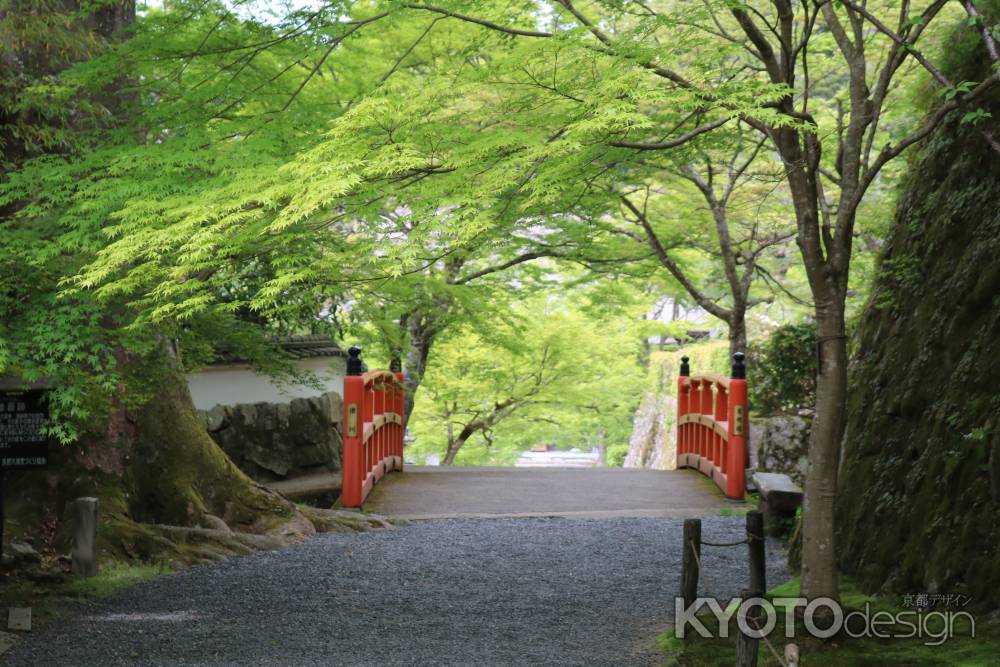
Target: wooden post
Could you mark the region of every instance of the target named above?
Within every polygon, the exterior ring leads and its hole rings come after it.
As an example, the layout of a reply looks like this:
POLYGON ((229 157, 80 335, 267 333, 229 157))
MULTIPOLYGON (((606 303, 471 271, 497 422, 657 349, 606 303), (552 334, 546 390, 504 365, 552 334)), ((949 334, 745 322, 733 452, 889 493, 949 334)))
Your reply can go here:
POLYGON ((344 394, 343 398, 344 412, 342 446, 342 481, 341 506, 347 508, 358 508, 362 507, 363 461, 361 439, 363 435, 363 413, 362 406, 364 395, 362 372, 361 349, 356 346, 351 346, 347 363, 347 375, 344 380, 344 394))
MULTIPOLYGON (((759 639, 748 636, 740 629, 738 624, 736 638, 736 667, 757 667, 758 659, 759 639)), ((760 628, 760 606, 754 606, 748 611, 746 624, 752 629, 760 628)), ((757 590, 744 590, 741 596, 743 600, 761 597, 763 593, 757 590)))
POLYGON ((683 526, 683 541, 681 583, 681 594, 685 607, 691 606, 697 597, 700 564, 701 536, 701 519, 685 519, 683 526))
POLYGON ((88 577, 96 575, 98 571, 96 553, 96 538, 99 510, 99 503, 97 498, 91 497, 83 497, 72 501, 72 516, 74 535, 71 565, 73 573, 79 576, 88 577))
MULTIPOLYGON (((405 412, 404 405, 405 400, 404 379, 401 361, 398 357, 392 359, 390 363, 390 369, 394 374, 400 385, 394 389, 392 393, 393 399, 393 410, 402 418, 405 412)), ((403 471, 403 451, 405 431, 405 426, 402 422, 393 430, 394 435, 393 454, 398 458, 396 470, 403 471)))
POLYGON ((6 491, 5 486, 5 470, 0 463, 0 568, 3 567, 2 561, 3 553, 5 518, 5 508, 4 504, 6 491))
POLYGON ((744 500, 745 492, 745 476, 747 453, 748 407, 745 362, 745 355, 741 352, 734 353, 729 387, 728 426, 728 445, 726 473, 726 496, 732 499, 744 500))
POLYGON ((687 356, 682 356, 678 380, 677 408, 676 445, 676 451, 678 467, 681 467, 681 456, 687 454, 689 449, 688 444, 688 434, 689 430, 687 426, 680 423, 680 418, 688 414, 689 410, 690 388, 685 384, 690 374, 689 359, 687 356))
POLYGON ((750 589, 756 591, 767 591, 766 580, 765 546, 764 533, 764 518, 762 513, 758 511, 749 511, 746 516, 746 530, 748 538, 748 544, 750 575, 750 589))

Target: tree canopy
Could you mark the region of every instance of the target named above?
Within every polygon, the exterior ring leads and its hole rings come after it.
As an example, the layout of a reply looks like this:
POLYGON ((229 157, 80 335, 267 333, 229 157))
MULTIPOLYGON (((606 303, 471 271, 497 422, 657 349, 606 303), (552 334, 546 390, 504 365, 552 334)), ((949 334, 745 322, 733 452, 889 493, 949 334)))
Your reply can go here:
MULTIPOLYGON (((0 183, 0 372, 55 382, 53 433, 70 442, 120 395, 141 404, 155 388, 158 367, 194 368, 225 344, 270 373, 292 372, 273 342, 284 332, 322 331, 368 339, 386 356, 405 356, 411 394, 429 377, 419 405, 483 436, 516 418, 501 405, 517 405, 521 428, 540 418, 548 380, 526 371, 559 349, 556 375, 616 362, 588 349, 584 356, 571 340, 596 342, 596 330, 577 306, 563 302, 546 321, 533 321, 526 304, 547 308, 572 286, 598 284, 649 297, 644 307, 683 302, 723 321, 736 349, 747 342, 747 318, 809 314, 817 327, 817 411, 805 508, 803 592, 834 596, 832 502, 846 391, 848 318, 864 299, 898 181, 900 154, 929 137, 950 113, 975 126, 989 114, 979 105, 1000 77, 994 2, 780 1, 676 2, 541 1, 321 2, 274 7, 262 2, 183 1, 140 7, 137 21, 115 21, 98 2, 56 7, 33 0, 3 2, 3 70, 0 80, 4 158, 0 183), (942 64, 956 38, 993 64, 981 80, 958 79, 942 64), (459 368, 477 367, 466 383, 448 384, 459 368)), ((586 413, 583 394, 562 391, 558 400, 586 413)), ((982 140, 1000 154, 1000 143, 984 128, 982 140)), ((588 378, 566 381, 584 393, 588 378)), ((601 332, 616 341, 629 328, 601 332)))

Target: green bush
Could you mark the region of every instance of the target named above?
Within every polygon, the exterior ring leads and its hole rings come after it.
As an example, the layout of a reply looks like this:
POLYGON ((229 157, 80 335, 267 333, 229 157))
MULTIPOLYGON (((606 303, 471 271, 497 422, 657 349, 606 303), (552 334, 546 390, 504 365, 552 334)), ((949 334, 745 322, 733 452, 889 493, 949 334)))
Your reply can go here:
POLYGON ((629 444, 614 444, 616 445, 611 445, 606 448, 606 464, 610 467, 623 467, 624 461, 629 449, 629 444))
POLYGON ((780 326, 766 340, 750 344, 748 352, 749 397, 751 408, 756 412, 766 414, 782 412, 793 412, 801 408, 812 408, 815 402, 816 352, 817 337, 815 324, 806 322, 780 326))

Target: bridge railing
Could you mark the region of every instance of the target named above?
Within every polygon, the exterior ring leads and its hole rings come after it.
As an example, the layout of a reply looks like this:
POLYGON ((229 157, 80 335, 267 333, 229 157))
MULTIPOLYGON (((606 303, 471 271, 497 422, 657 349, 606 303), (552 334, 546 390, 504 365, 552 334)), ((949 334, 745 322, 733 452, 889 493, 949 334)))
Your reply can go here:
POLYGON ((360 347, 350 347, 344 387, 343 449, 341 506, 359 508, 378 481, 389 472, 403 469, 404 409, 404 383, 399 360, 393 360, 389 370, 375 370, 364 372, 360 347))
POLYGON ((735 353, 730 377, 709 373, 691 375, 688 357, 683 357, 678 382, 677 419, 677 468, 690 468, 698 470, 714 481, 729 498, 743 500, 745 491, 745 476, 747 448, 748 409, 744 353, 735 353))

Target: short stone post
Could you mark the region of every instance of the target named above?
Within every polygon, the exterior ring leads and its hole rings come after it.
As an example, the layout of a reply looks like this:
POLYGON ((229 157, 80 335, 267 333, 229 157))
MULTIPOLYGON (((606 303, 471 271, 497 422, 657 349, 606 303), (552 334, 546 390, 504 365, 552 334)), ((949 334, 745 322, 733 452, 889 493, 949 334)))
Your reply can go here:
POLYGON ((96 540, 99 512, 99 502, 97 498, 91 497, 83 497, 72 501, 71 517, 73 524, 74 536, 72 554, 72 572, 78 576, 89 577, 96 575, 98 571, 96 553, 96 540))

